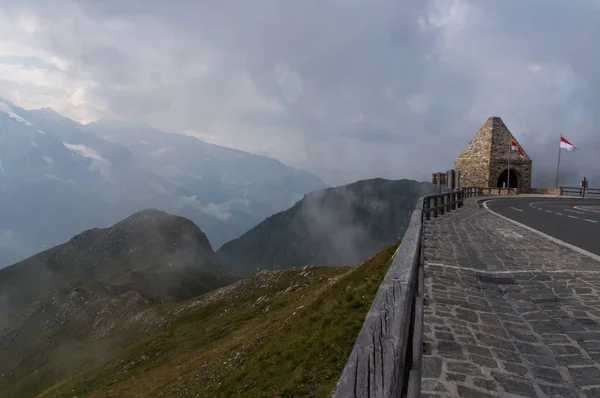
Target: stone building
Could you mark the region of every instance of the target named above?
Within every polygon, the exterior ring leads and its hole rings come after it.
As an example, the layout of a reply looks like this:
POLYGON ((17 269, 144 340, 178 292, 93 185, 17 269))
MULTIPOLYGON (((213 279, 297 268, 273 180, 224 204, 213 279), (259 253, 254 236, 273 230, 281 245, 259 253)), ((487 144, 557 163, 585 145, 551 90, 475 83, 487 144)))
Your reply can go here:
POLYGON ((511 150, 510 145, 511 137, 514 138, 500 117, 490 117, 483 125, 467 146, 457 158, 455 162, 455 169, 460 171, 461 186, 466 187, 472 186, 485 187, 504 187, 508 183, 511 188, 518 188, 523 191, 529 190, 531 186, 532 161, 518 142, 524 156, 522 157, 517 150, 511 150), (510 156, 510 169, 509 167, 508 156, 510 156))

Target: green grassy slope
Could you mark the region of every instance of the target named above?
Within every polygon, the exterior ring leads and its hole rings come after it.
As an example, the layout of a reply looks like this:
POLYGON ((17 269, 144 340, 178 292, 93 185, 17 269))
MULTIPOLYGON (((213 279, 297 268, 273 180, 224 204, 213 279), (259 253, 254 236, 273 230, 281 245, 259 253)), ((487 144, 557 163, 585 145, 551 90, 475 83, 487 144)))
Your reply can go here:
POLYGON ((101 360, 88 363, 85 371, 54 385, 37 396, 44 397, 222 397, 273 397, 328 396, 333 390, 380 283, 386 273, 397 243, 384 249, 358 267, 307 267, 275 272, 261 272, 231 285, 190 300, 162 303, 153 328, 123 342, 120 348, 105 352, 101 360))

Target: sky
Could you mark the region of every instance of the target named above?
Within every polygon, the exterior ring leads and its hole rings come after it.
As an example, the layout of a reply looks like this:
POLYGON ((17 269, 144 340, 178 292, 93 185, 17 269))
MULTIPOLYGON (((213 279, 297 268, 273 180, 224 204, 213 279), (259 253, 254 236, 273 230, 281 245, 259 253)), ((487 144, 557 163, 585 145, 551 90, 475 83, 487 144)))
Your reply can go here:
POLYGON ((534 185, 553 185, 560 132, 579 148, 562 156, 561 163, 565 180, 578 181, 586 172, 592 186, 600 186, 600 132, 594 120, 600 106, 600 2, 596 0, 369 0, 236 1, 182 0, 80 0, 0 0, 0 95, 25 108, 48 107, 83 123, 107 117, 144 122, 164 130, 194 135, 209 142, 273 157, 287 164, 311 171, 333 186, 371 177, 429 180, 433 172, 447 170, 489 116, 500 116, 534 161, 534 185))

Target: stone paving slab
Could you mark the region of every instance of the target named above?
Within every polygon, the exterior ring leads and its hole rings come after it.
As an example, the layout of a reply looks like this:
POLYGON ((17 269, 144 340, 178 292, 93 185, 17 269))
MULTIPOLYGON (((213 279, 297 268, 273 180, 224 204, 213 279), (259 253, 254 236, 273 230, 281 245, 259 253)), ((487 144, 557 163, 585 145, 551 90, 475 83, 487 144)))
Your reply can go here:
POLYGON ((435 397, 600 397, 600 263, 491 214, 471 201, 464 208, 427 222, 425 228, 425 270, 426 286, 422 394, 424 398, 435 397))

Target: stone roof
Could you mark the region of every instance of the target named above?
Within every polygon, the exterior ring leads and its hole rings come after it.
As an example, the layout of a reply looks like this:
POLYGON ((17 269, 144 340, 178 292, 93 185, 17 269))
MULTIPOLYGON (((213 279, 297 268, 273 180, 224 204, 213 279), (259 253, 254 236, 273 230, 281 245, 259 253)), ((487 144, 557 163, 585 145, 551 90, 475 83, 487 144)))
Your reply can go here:
POLYGON ((455 169, 461 172, 461 181, 463 186, 496 187, 503 172, 507 170, 510 155, 510 170, 517 174, 520 188, 530 189, 532 160, 518 141, 509 130, 500 117, 489 117, 455 161, 455 169), (510 149, 511 138, 515 139, 525 156, 521 157, 518 151, 510 149))
POLYGON ((531 160, 525 150, 504 123, 500 117, 495 116, 489 117, 459 156, 460 157, 467 155, 471 152, 476 152, 482 154, 488 154, 490 159, 500 157, 505 160, 509 152, 510 138, 514 138, 517 143, 524 153, 525 157, 521 158, 516 151, 511 151, 511 160, 531 160))

